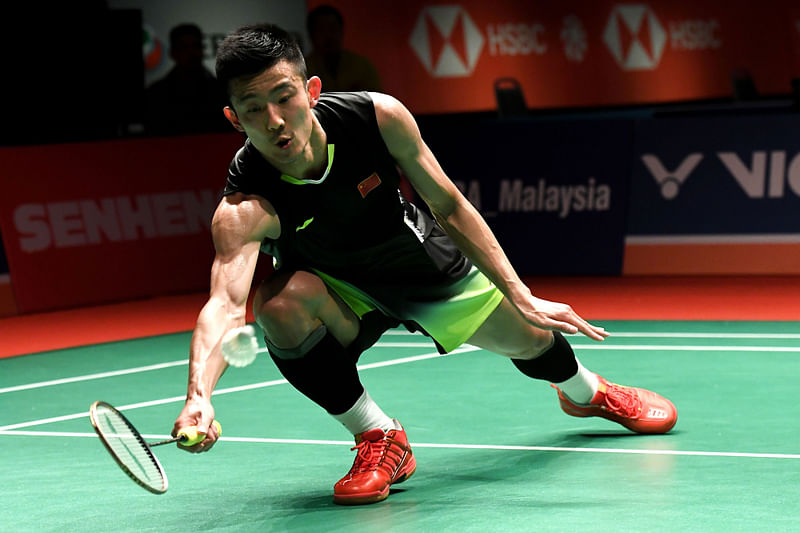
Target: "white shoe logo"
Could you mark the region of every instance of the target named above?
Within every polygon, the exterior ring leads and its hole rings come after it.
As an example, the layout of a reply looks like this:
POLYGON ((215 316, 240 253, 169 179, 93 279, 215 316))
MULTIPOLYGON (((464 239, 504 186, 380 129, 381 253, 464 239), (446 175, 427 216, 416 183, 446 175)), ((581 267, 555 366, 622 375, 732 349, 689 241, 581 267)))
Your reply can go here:
POLYGON ((647 418, 664 419, 668 418, 668 414, 665 410, 650 407, 648 411, 647 418))

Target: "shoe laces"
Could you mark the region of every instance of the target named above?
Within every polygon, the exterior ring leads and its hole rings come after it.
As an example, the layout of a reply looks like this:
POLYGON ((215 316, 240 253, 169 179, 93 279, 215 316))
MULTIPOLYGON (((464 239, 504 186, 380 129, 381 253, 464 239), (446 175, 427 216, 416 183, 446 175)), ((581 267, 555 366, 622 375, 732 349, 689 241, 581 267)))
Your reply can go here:
POLYGON ((394 469, 389 465, 385 464, 385 459, 391 451, 399 458, 403 456, 391 444, 400 445, 395 440, 386 435, 378 440, 364 440, 350 449, 352 450, 358 450, 351 472, 353 474, 368 472, 376 470, 381 467, 391 475, 394 469))
POLYGON ((604 395, 604 402, 603 407, 607 410, 627 418, 632 418, 637 416, 641 410, 641 401, 636 392, 632 388, 609 384, 604 395))

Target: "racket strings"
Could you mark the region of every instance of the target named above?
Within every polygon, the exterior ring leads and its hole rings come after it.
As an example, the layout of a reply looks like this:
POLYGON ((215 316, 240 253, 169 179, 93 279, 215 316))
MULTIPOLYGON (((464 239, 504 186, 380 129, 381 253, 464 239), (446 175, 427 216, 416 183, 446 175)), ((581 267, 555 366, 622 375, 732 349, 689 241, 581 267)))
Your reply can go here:
POLYGON ((129 471, 132 476, 139 481, 154 489, 163 489, 165 484, 160 467, 142 439, 134 432, 127 422, 114 411, 102 410, 96 418, 98 427, 106 442, 118 459, 129 471))

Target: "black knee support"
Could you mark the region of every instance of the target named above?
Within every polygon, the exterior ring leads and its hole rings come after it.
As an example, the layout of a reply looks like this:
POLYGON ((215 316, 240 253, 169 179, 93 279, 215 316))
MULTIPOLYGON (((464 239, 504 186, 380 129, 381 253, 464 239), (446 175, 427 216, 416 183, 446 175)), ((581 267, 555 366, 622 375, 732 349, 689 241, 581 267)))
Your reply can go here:
POLYGON ((355 362, 341 344, 328 332, 323 324, 311 333, 298 347, 291 349, 282 349, 274 347, 270 341, 266 343, 272 359, 283 376, 300 392, 332 414, 341 414, 351 408, 364 391, 358 375, 355 362))
POLYGON ((282 359, 298 359, 303 357, 315 347, 327 334, 327 327, 323 324, 309 334, 309 336, 298 346, 294 348, 277 348, 266 336, 264 339, 269 352, 272 356, 282 359))
POLYGON ((550 348, 536 358, 528 360, 512 359, 513 364, 524 374, 532 378, 546 380, 552 383, 560 383, 574 376, 578 371, 578 365, 572 348, 560 332, 553 332, 554 341, 550 348))

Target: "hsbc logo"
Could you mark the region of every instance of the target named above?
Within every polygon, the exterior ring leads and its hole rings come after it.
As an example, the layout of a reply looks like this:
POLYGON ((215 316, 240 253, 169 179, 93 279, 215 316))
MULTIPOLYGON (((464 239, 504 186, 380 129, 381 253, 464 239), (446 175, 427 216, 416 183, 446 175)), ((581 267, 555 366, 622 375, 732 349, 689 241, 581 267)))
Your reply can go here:
POLYGON ((484 37, 466 11, 462 7, 454 5, 427 6, 421 12, 414 27, 409 41, 412 48, 429 73, 435 77, 461 77, 470 75, 474 69, 485 42, 484 37))
POLYGON ((688 52, 720 49, 723 44, 720 36, 721 26, 719 21, 713 18, 701 19, 669 20, 666 28, 646 4, 620 4, 613 7, 603 34, 603 40, 616 61, 624 71, 638 71, 653 70, 657 68, 668 44, 673 52, 688 52))
POLYGON ((603 34, 603 40, 617 62, 623 70, 652 70, 657 67, 662 56, 667 40, 667 33, 649 6, 638 4, 615 5, 610 15, 603 34))
MULTIPOLYGON (((713 154, 749 198, 756 199, 785 197, 787 186, 795 195, 800 196, 800 153, 792 155, 782 150, 765 151, 759 150, 751 153, 749 160, 744 160, 735 152, 718 151, 713 154)), ((678 196, 681 187, 705 158, 704 154, 696 152, 688 155, 673 169, 667 168, 656 154, 642 154, 641 160, 659 187, 663 199, 671 200, 678 196)))
POLYGON ((541 22, 534 20, 514 20, 489 23, 481 30, 464 8, 458 5, 439 5, 424 7, 417 19, 408 42, 418 58, 432 76, 436 78, 453 77, 465 77, 472 74, 484 49, 492 56, 517 56, 544 55, 548 50, 548 44, 545 40, 545 27, 541 22))

